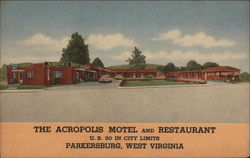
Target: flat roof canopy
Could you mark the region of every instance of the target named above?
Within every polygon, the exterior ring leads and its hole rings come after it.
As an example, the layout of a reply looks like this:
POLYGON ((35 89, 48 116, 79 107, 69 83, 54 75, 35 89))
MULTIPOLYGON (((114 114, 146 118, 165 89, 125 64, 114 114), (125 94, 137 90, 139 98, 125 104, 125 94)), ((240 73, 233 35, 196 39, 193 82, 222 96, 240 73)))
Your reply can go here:
POLYGON ((75 70, 86 71, 86 69, 80 68, 75 68, 75 70))

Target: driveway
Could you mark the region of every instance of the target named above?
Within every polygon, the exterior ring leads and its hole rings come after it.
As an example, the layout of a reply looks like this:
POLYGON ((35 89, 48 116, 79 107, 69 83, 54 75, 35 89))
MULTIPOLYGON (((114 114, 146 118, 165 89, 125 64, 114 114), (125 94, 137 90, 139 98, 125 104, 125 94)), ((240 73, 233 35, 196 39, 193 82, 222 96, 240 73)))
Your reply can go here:
POLYGON ((67 85, 55 87, 48 88, 51 92, 51 90, 55 91, 70 90, 76 90, 93 89, 113 89, 118 87, 120 82, 122 81, 120 80, 114 80, 110 83, 101 83, 94 81, 89 81, 76 84, 71 85, 67 85))
POLYGON ((91 83, 57 87, 32 93, 0 93, 1 99, 1 121, 6 122, 95 122, 120 122, 133 123, 137 122, 150 123, 239 123, 248 123, 249 119, 249 84, 216 84, 188 87, 184 86, 178 87, 154 88, 145 88, 127 89, 117 88, 119 81, 116 81, 110 84, 91 83))

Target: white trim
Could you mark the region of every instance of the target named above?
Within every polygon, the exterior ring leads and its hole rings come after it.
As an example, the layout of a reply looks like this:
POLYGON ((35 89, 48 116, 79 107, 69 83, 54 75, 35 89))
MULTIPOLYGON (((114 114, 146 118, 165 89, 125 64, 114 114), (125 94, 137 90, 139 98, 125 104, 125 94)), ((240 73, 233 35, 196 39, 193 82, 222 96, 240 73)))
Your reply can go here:
POLYGON ((12 72, 24 72, 24 70, 12 70, 12 72))
POLYGON ((74 70, 86 71, 86 69, 80 68, 75 68, 74 70))
POLYGON ((91 72, 96 73, 96 71, 92 70, 87 70, 87 72, 91 72))

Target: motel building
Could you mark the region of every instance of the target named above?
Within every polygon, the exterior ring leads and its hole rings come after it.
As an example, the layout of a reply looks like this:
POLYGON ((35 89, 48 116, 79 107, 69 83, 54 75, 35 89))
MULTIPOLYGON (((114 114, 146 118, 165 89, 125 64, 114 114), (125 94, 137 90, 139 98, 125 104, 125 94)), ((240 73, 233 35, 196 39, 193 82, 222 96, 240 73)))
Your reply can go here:
POLYGON ((8 84, 17 84, 28 85, 43 86, 47 86, 59 84, 72 84, 86 80, 97 80, 103 75, 109 75, 114 78, 116 75, 121 74, 125 78, 143 78, 148 75, 152 75, 155 77, 156 73, 156 69, 110 69, 91 64, 87 64, 83 65, 71 62, 46 62, 42 63, 29 63, 11 64, 7 66, 7 80, 8 84))
POLYGON ((91 71, 95 73, 95 78, 99 78, 103 75, 108 75, 113 76, 114 72, 114 71, 111 70, 103 67, 92 64, 88 63, 90 64, 85 64, 85 67, 86 65, 89 69, 89 71, 91 71))
MULTIPOLYGON (((126 79, 141 79, 146 78, 150 76, 155 79, 160 79, 157 74, 158 73, 156 69, 110 69, 95 65, 91 64, 87 64, 83 65, 71 62, 46 62, 42 63, 29 63, 11 64, 7 66, 7 80, 8 84, 36 85, 37 86, 47 86, 59 84, 72 84, 80 82, 86 80, 97 80, 103 75, 109 75, 112 77, 119 75, 123 76, 126 79)), ((221 66, 217 67, 212 67, 205 69, 201 70, 181 71, 169 72, 165 74, 166 79, 167 78, 197 79, 210 80, 239 81, 240 69, 235 68, 227 66, 221 66)))
POLYGON ((124 77, 125 78, 129 79, 133 79, 138 78, 136 79, 145 78, 150 75, 153 77, 156 77, 157 71, 156 69, 109 69, 114 72, 115 72, 114 75, 117 76, 115 75, 120 75, 124 77))
POLYGON ((169 72, 165 74, 166 78, 174 78, 191 79, 198 79, 211 80, 215 80, 234 81, 239 81, 240 69, 228 66, 219 66, 217 67, 212 67, 201 70, 180 71, 170 72, 169 72))

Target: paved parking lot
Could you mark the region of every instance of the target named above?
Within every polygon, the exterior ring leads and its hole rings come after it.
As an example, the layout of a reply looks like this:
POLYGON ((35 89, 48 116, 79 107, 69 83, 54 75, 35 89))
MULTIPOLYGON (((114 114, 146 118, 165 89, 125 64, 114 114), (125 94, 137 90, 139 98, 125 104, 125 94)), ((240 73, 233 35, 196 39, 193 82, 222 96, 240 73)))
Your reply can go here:
POLYGON ((86 83, 66 86, 62 86, 36 92, 22 93, 0 93, 1 99, 1 121, 7 122, 11 121, 18 122, 127 122, 164 123, 248 123, 249 119, 249 84, 227 84, 211 83, 208 85, 200 85, 188 87, 184 86, 160 88, 134 88, 130 89, 126 88, 117 88, 119 81, 116 81, 110 84, 86 83))
POLYGON ((120 82, 122 81, 120 80, 114 80, 110 83, 101 83, 93 81, 82 82, 82 83, 70 85, 54 87, 48 89, 50 90, 57 90, 55 91, 62 90, 75 90, 92 89, 113 89, 118 87, 120 82))

